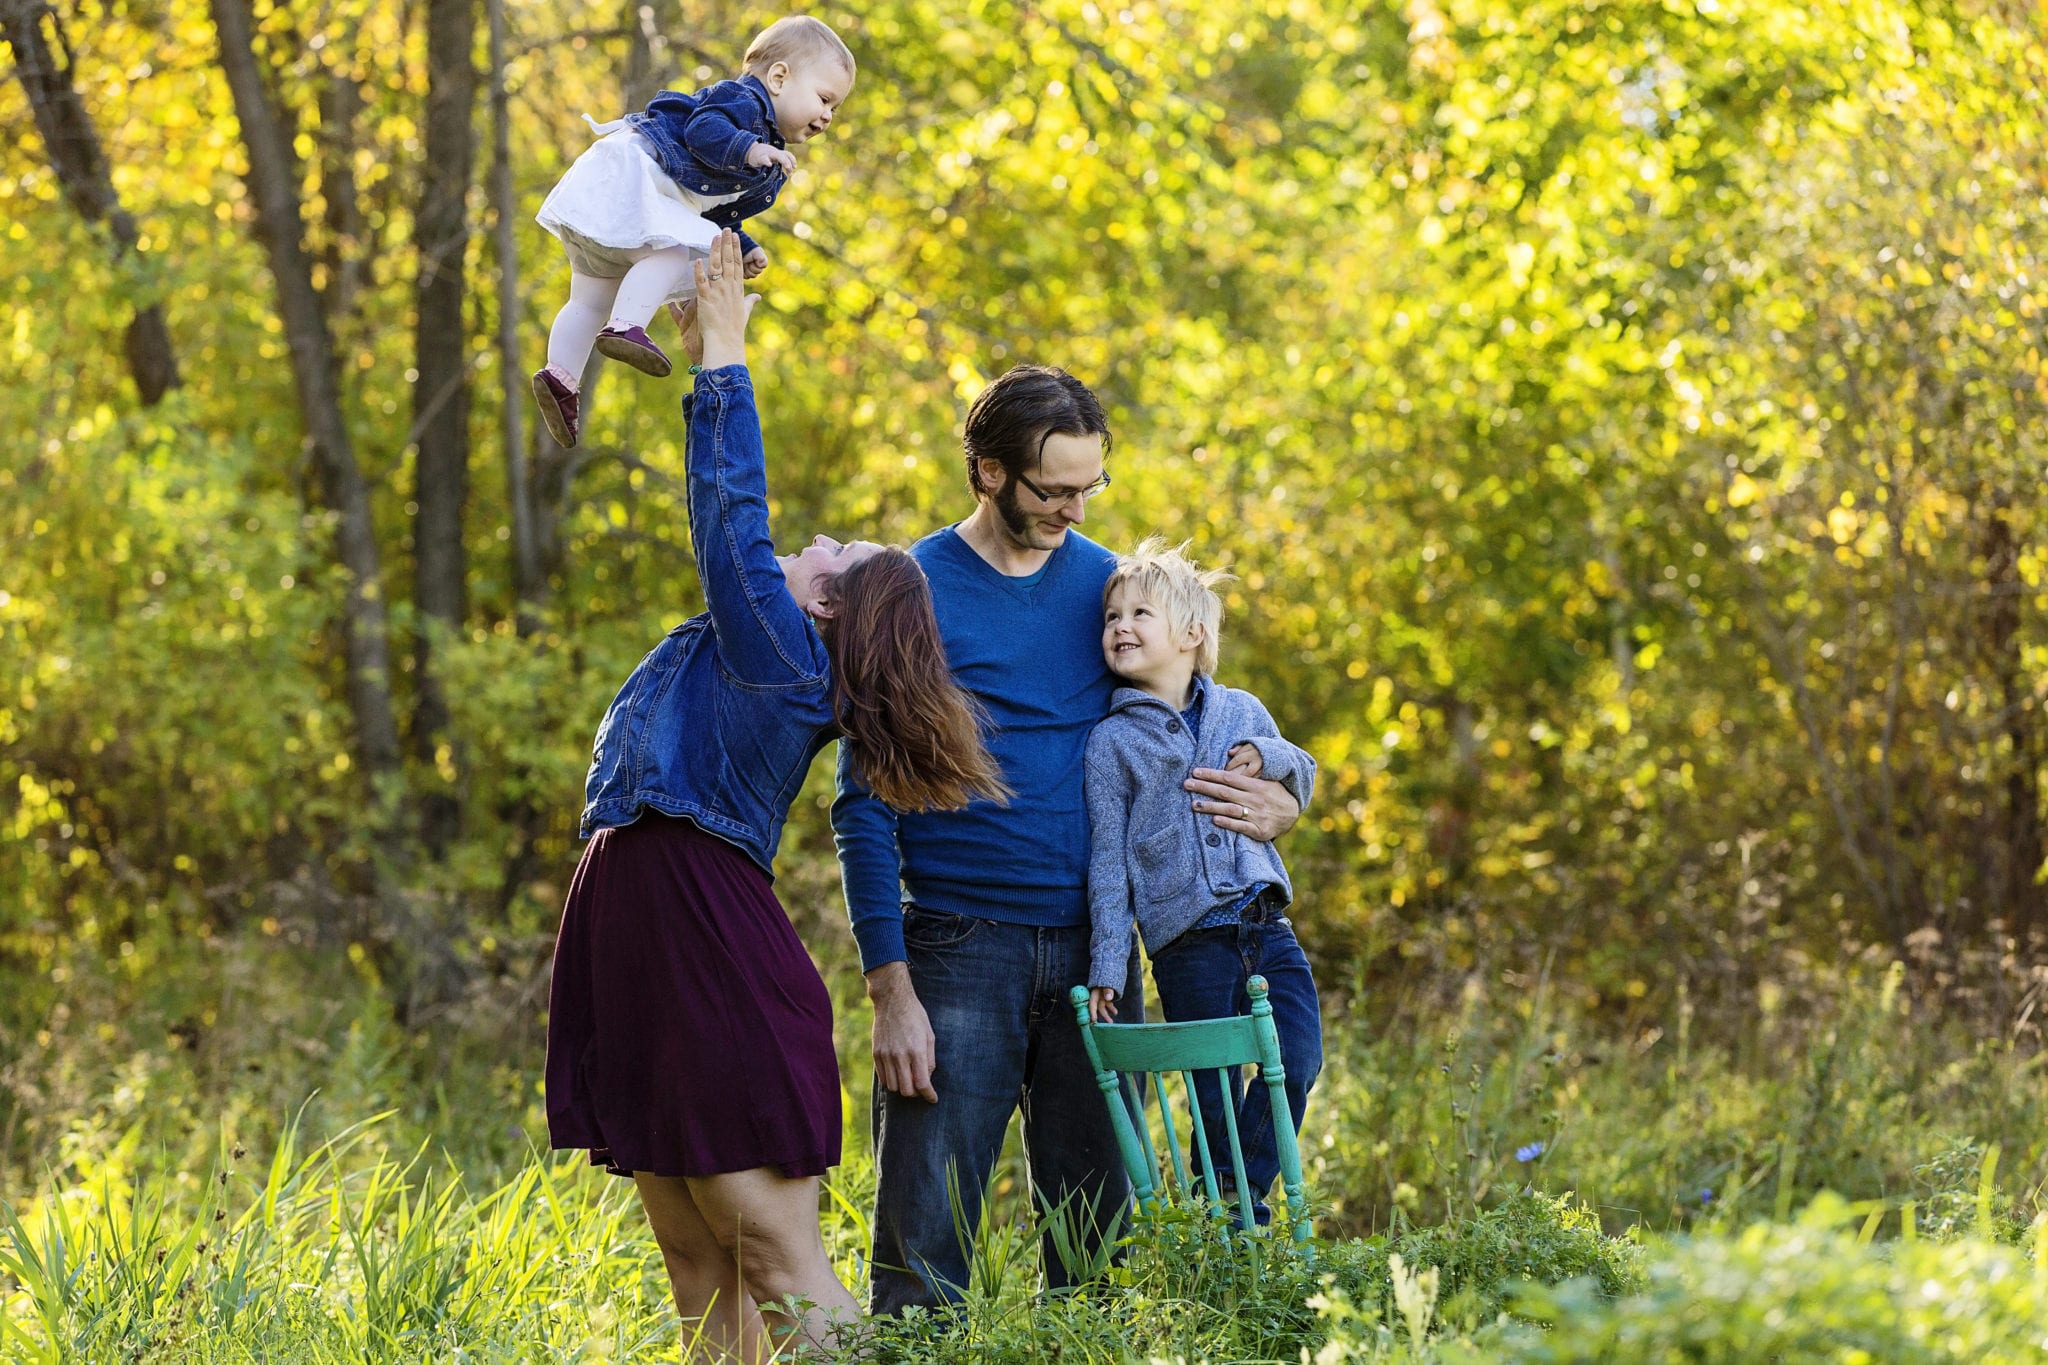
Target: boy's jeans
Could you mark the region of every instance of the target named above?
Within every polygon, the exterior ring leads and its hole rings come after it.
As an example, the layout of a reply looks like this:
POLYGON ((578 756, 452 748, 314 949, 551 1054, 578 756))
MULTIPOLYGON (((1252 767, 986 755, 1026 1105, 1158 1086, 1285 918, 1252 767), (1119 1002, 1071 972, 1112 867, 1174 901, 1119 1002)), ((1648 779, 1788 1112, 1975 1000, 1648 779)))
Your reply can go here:
MULTIPOLYGON (((1152 957, 1152 970, 1164 1019, 1173 1023, 1248 1014, 1247 979, 1258 974, 1266 979, 1285 1072, 1285 1090, 1296 1135, 1300 1131, 1308 1094, 1321 1068, 1323 1055, 1318 996, 1308 963, 1287 918, 1189 930, 1152 957)), ((1262 1082, 1245 1089, 1241 1071, 1233 1076, 1231 1102, 1235 1109, 1255 1219, 1263 1227, 1272 1215, 1263 1198, 1280 1170, 1269 1097, 1262 1082)), ((1214 1071, 1197 1072, 1196 1091, 1219 1181, 1226 1193, 1236 1188, 1220 1089, 1214 1071)))
MULTIPOLYGON (((1018 925, 907 906, 904 923, 907 966, 936 1038, 935 1105, 875 1088, 873 1113, 878 1179, 873 1231, 871 1313, 895 1314, 910 1306, 958 1303, 970 1277, 971 1240, 980 1220, 985 1186, 999 1156, 1010 1117, 1022 1106, 1024 1150, 1039 1212, 1064 1206, 1092 1254, 1127 1211, 1131 1193, 1105 1103, 1089 1061, 1067 992, 1088 978, 1090 928, 1018 925)), ((1045 1284, 1055 1290, 1073 1282, 1048 1233, 1042 1244, 1045 1284)), ((1124 1021, 1143 1022, 1143 996, 1134 950, 1124 1021)))

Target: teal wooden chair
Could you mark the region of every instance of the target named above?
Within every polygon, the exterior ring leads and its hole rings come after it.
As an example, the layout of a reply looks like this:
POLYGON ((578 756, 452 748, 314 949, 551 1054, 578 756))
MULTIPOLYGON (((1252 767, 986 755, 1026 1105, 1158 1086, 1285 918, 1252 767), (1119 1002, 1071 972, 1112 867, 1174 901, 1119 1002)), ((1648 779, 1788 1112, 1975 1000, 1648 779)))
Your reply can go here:
MULTIPOLYGON (((1155 1213, 1189 1168, 1165 1082, 1176 1073, 1183 1083, 1194 1157, 1210 1208, 1220 1220, 1227 1216, 1196 1094, 1196 1072, 1213 1070, 1226 1098, 1223 1109, 1234 1172, 1245 1170, 1230 1082, 1239 1066, 1257 1066, 1271 1105, 1281 1173, 1294 1242, 1307 1243, 1313 1234, 1304 1196, 1300 1152, 1284 1087, 1285 1075, 1265 979, 1256 975, 1249 979, 1250 1015, 1182 1023, 1099 1025, 1090 1020, 1087 987, 1075 986, 1070 996, 1109 1113, 1124 1164, 1141 1208, 1155 1213), (1163 1166, 1148 1131, 1143 1097, 1146 1092, 1156 1096, 1168 1157, 1163 1166), (1132 1076, 1143 1075, 1148 1083, 1134 1086, 1132 1076)), ((1240 1178, 1235 1194, 1240 1225, 1248 1234, 1256 1232, 1251 1193, 1240 1178)))

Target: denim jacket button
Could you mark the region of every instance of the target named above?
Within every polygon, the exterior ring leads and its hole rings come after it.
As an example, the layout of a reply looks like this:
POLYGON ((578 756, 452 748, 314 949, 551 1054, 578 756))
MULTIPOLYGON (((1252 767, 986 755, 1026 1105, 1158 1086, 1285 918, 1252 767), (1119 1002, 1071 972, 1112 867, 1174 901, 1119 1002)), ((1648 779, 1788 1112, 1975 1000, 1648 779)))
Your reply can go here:
POLYGON ((1169 733, 1179 733, 1182 728, 1182 723, 1177 719, 1170 719, 1167 723, 1166 727, 1169 733))
POLYGON ((1206 836, 1206 843, 1211 847, 1219 846, 1222 841, 1220 835, 1212 832, 1206 836))

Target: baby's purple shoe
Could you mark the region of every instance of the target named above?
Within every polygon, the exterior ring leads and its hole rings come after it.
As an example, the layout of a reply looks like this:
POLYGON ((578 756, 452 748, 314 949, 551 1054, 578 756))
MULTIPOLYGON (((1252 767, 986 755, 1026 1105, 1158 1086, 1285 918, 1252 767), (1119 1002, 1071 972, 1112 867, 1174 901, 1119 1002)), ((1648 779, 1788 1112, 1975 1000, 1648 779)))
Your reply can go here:
POLYGON ((580 435, 579 396, 572 383, 551 365, 536 372, 532 378, 532 387, 543 422, 554 439, 564 447, 575 447, 580 435))
POLYGON ((672 362, 639 325, 621 329, 607 325, 596 337, 595 346, 599 352, 609 358, 623 362, 645 373, 658 378, 671 375, 672 362))

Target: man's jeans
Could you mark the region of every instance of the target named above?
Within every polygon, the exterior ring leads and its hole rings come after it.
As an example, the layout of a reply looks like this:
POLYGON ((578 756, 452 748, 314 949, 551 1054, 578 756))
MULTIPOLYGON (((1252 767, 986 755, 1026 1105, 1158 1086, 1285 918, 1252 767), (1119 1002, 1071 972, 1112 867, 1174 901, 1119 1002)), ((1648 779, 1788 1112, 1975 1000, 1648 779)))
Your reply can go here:
MULTIPOLYGON (((1247 1014, 1251 1006, 1246 984, 1252 975, 1264 976, 1278 1034, 1292 1124, 1298 1136, 1310 1090, 1322 1066, 1323 1055, 1318 996, 1309 966, 1287 919, 1279 916, 1268 921, 1190 930, 1166 945, 1151 961, 1162 1014, 1171 1023, 1247 1014)), ((1280 1170, 1268 1089, 1262 1082, 1245 1091, 1241 1070, 1233 1075, 1232 1095, 1256 1222, 1265 1226, 1272 1216, 1263 1199, 1280 1170)), ((1236 1188, 1220 1089, 1213 1070, 1197 1072, 1196 1088, 1212 1158, 1226 1192, 1236 1188)))
MULTIPOLYGON (((1022 1106, 1024 1149, 1038 1213, 1064 1208, 1091 1259, 1127 1211, 1131 1194, 1101 1091, 1088 1060, 1068 992, 1088 979, 1089 927, 1039 928, 931 911, 907 906, 904 927, 909 974, 936 1037, 935 1105, 875 1088, 873 1106, 878 1185, 873 1231, 871 1312, 895 1314, 909 1306, 958 1303, 969 1280, 970 1245, 982 1215, 983 1197, 1013 1112, 1022 1106)), ((1046 1286, 1058 1290, 1073 1282, 1049 1232, 1041 1242, 1046 1286)), ((1135 952, 1121 1016, 1126 1023, 1143 1021, 1142 983, 1135 952)))

